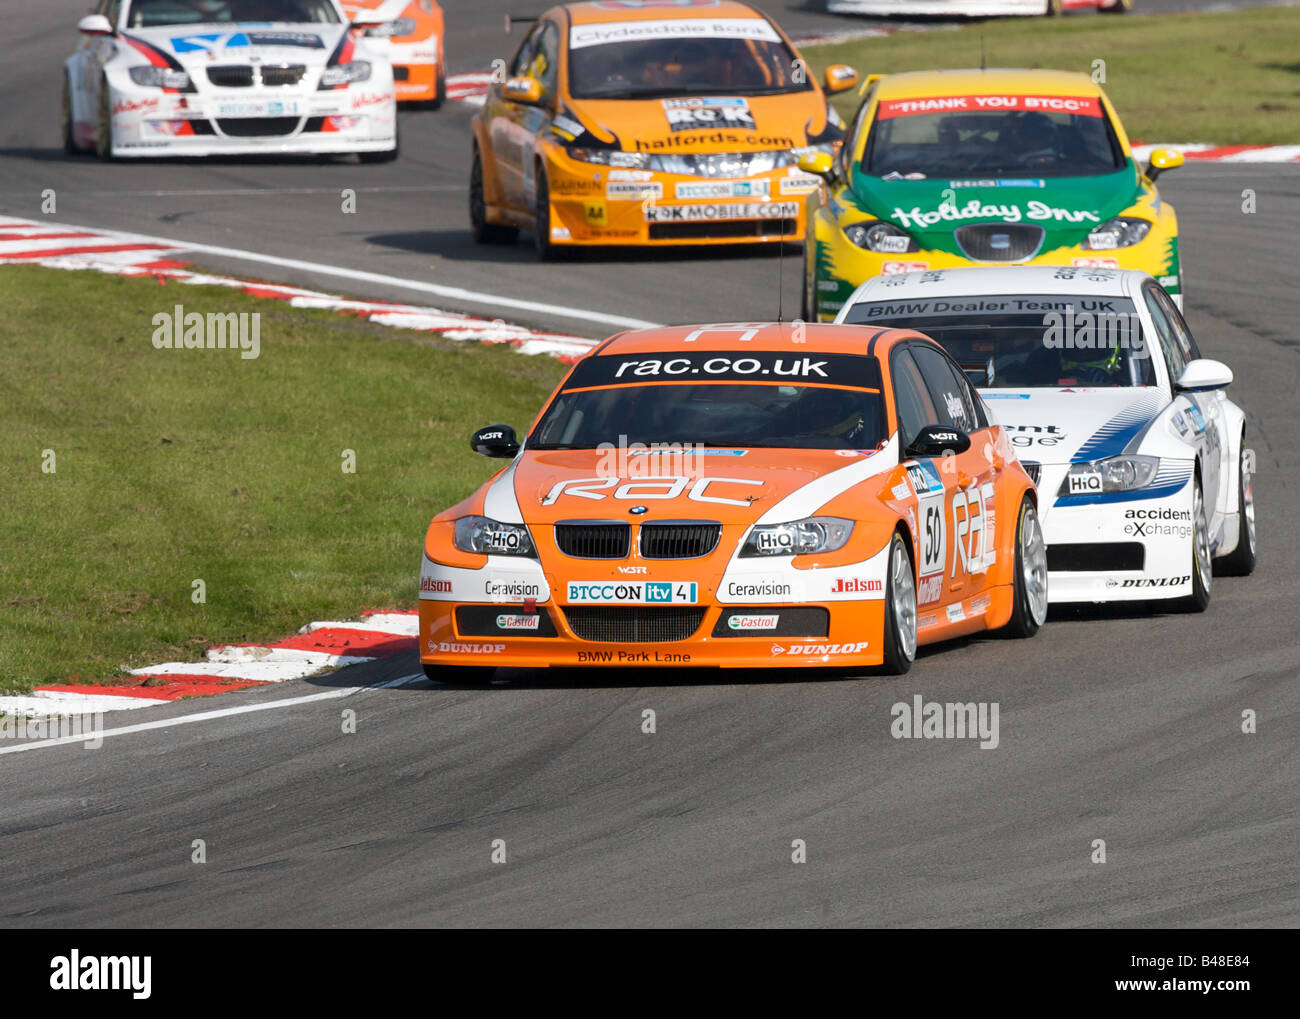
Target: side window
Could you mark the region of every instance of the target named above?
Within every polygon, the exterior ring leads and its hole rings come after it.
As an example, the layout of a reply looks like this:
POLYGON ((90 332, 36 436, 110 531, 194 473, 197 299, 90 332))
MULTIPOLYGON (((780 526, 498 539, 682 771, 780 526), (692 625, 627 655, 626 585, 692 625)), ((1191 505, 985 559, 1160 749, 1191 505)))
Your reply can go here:
POLYGON ((1201 355, 1195 341, 1181 313, 1168 294, 1163 288, 1152 290, 1163 307, 1172 326, 1177 344, 1186 361, 1199 359, 1201 355))
POLYGON ((1158 295, 1155 284, 1150 284, 1143 288, 1143 296, 1154 324, 1158 339, 1169 373, 1171 386, 1180 378, 1186 366, 1186 361, 1176 341, 1173 326, 1167 315, 1158 295))
POLYGON ((873 83, 869 88, 860 105, 853 119, 852 125, 836 157, 838 174, 846 182, 849 178, 849 160, 863 129, 868 109, 873 101, 877 85, 873 83))
POLYGON ((891 358, 891 373, 899 422, 900 452, 908 447, 921 429, 927 425, 940 422, 919 370, 907 348, 896 348, 891 358))
POLYGON ((524 39, 517 50, 509 68, 509 77, 522 77, 528 75, 541 33, 543 26, 538 24, 524 39))
POLYGON ((949 425, 968 433, 976 431, 980 426, 971 398, 968 382, 959 368, 942 352, 931 347, 916 345, 912 350, 930 392, 939 417, 937 423, 949 425))
POLYGON ((558 79, 558 48, 559 38, 556 26, 551 22, 544 22, 541 26, 541 34, 531 63, 530 72, 541 84, 543 101, 550 102, 555 98, 558 79))
POLYGON ((121 6, 121 0, 108 0, 107 9, 104 13, 114 28, 117 29, 121 6))

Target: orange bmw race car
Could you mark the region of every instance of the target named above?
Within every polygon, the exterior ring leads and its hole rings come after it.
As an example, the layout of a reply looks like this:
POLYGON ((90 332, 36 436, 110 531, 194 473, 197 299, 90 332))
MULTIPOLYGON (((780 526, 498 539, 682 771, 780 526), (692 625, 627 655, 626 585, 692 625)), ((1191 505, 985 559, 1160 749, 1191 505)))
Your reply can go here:
POLYGON ((661 328, 619 333, 573 365, 521 443, 508 425, 488 425, 470 439, 476 452, 511 462, 469 498, 435 517, 427 531, 420 583, 420 654, 426 673, 437 681, 486 682, 496 666, 881 666, 893 673, 909 670, 918 645, 1003 626, 1020 637, 1035 634, 1047 614, 1047 568, 1035 487, 959 366, 932 340, 912 331, 849 326, 757 323, 661 328))
POLYGON ((348 17, 368 23, 363 33, 370 47, 386 54, 392 63, 396 96, 399 102, 424 102, 435 109, 445 99, 444 30, 443 12, 436 0, 340 0, 348 17))
POLYGON ((797 168, 801 155, 835 152, 843 136, 844 123, 828 105, 827 95, 854 87, 857 73, 844 65, 827 68, 824 85, 813 78, 789 39, 767 16, 736 0, 592 0, 551 8, 532 26, 506 69, 508 79, 493 86, 474 122, 469 214, 475 239, 481 243, 512 242, 520 229, 531 231, 543 259, 559 245, 709 244, 803 239, 805 229, 804 197, 819 186, 820 179, 797 168))

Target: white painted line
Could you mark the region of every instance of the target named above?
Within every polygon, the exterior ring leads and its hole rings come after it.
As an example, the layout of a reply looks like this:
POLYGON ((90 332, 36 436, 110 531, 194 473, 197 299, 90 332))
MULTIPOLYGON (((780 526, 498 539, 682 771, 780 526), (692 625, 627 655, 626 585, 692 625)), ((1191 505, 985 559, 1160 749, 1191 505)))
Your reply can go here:
POLYGON ((86 733, 0 748, 0 755, 15 753, 74 743, 79 743, 140 732, 213 720, 220 718, 281 708, 316 701, 346 697, 360 692, 398 687, 426 678, 422 672, 375 684, 345 688, 299 697, 279 699, 271 702, 220 709, 130 725, 94 733, 86 733))
MULTIPOLYGON (((173 662, 150 666, 131 671, 132 675, 142 676, 193 675, 236 681, 240 680, 275 683, 304 678, 318 672, 323 666, 300 660, 284 661, 246 661, 234 663, 216 662, 173 662)), ((325 664, 341 666, 373 660, 370 658, 353 658, 345 656, 327 656, 334 660, 325 664)))
MULTIPOLYGON (((136 243, 180 249, 192 253, 229 258, 346 279, 355 282, 406 289, 469 303, 501 308, 509 308, 623 328, 654 328, 658 323, 590 311, 570 306, 549 304, 441 285, 383 274, 296 259, 284 258, 245 250, 117 231, 111 231, 112 238, 119 243, 136 243)), ((60 223, 67 230, 94 230, 72 224, 60 223)))

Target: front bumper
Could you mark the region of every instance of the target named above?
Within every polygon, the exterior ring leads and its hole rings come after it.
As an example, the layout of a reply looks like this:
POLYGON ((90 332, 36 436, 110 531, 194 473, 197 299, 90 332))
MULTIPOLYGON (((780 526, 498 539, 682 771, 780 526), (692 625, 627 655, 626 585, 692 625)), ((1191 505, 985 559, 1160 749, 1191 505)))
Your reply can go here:
MULTIPOLYGON (((1058 496, 1040 512, 1048 554, 1050 603, 1141 601, 1175 599, 1191 595, 1194 564, 1192 462, 1166 462, 1164 482, 1152 487, 1158 496, 1144 496, 1142 491, 1092 497, 1058 496)), ((1039 493, 1057 492, 1069 465, 1043 465, 1039 493)))
POLYGON ((701 561, 657 561, 643 573, 621 574, 617 562, 577 559, 564 563, 572 579, 563 582, 536 561, 490 556, 483 568, 447 566, 425 557, 421 571, 419 650, 423 664, 530 668, 644 666, 751 668, 881 665, 883 658, 887 548, 866 561, 822 569, 795 569, 788 562, 757 565, 754 560, 736 560, 720 572, 701 561), (641 588, 670 588, 675 594, 653 597, 641 588))
POLYGON ((559 153, 548 160, 548 185, 550 198, 551 242, 557 245, 705 245, 802 241, 806 227, 805 196, 816 188, 820 181, 790 166, 743 178, 721 179, 673 174, 650 170, 625 170, 581 162, 559 153))
POLYGON ((394 150, 397 143, 396 103, 390 82, 386 80, 374 84, 325 92, 316 91, 239 89, 237 96, 221 95, 164 93, 157 89, 123 90, 112 88, 113 155, 120 158, 262 154, 324 154, 394 150))
POLYGON ((808 262, 812 269, 812 293, 816 301, 816 320, 831 321, 862 282, 876 276, 923 270, 994 265, 1096 266, 1145 271, 1157 279, 1180 307, 1182 303, 1180 262, 1176 242, 1156 227, 1141 242, 1126 248, 1103 251, 1088 250, 1078 246, 1062 246, 1040 253, 1031 259, 1012 263, 978 262, 948 251, 926 250, 902 254, 887 254, 868 251, 854 244, 824 207, 818 207, 811 224, 815 247, 808 262))

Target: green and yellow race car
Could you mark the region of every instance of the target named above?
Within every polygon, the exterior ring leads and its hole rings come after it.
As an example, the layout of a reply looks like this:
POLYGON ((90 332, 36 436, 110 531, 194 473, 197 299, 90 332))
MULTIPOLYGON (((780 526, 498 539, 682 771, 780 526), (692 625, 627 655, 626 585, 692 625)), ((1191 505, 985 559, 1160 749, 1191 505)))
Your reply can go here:
POLYGON ((847 141, 835 157, 819 153, 801 158, 799 168, 822 177, 823 185, 808 197, 803 318, 831 321, 857 286, 872 276, 980 264, 1024 264, 1141 269, 1153 275, 1181 307, 1182 283, 1176 214, 1154 186, 1158 173, 1182 165, 1182 154, 1173 149, 1155 149, 1146 168, 1138 166, 1121 123, 1104 91, 1086 75, 1044 70, 965 70, 916 72, 867 77, 847 141))

